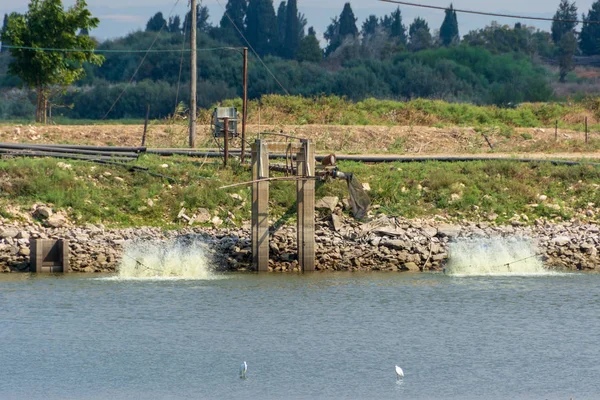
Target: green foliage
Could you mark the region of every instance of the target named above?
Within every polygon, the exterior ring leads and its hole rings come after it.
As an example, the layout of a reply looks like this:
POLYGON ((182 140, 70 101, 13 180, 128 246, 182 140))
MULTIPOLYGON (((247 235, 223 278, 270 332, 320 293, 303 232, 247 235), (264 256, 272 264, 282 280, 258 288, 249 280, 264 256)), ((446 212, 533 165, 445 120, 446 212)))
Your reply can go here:
POLYGON ((580 38, 579 45, 583 54, 587 56, 591 56, 600 54, 600 24, 596 23, 600 20, 600 0, 596 0, 593 4, 587 15, 583 14, 583 24, 579 38, 580 38))
POLYGON ((295 59, 302 35, 300 31, 300 23, 298 15, 297 3, 296 0, 288 0, 286 8, 286 15, 285 26, 278 27, 285 30, 284 38, 283 57, 290 59, 295 59))
POLYGON ((561 0, 558 8, 553 18, 551 29, 552 39, 557 46, 565 34, 570 32, 575 33, 575 28, 577 24, 576 20, 578 19, 577 8, 575 2, 571 2, 568 0, 561 0))
POLYGON ((560 81, 564 82, 567 75, 573 68, 573 57, 577 49, 577 41, 573 32, 569 31, 562 35, 561 39, 558 43, 558 57, 560 72, 560 81))
POLYGON ((88 29, 96 27, 100 21, 96 18, 92 17, 84 0, 77 1, 75 5, 65 11, 60 0, 32 0, 27 13, 23 16, 13 12, 8 19, 8 24, 2 36, 15 46, 21 46, 27 48, 11 48, 10 52, 13 58, 10 63, 8 72, 19 77, 30 87, 38 89, 36 121, 41 121, 45 119, 48 91, 50 85, 66 86, 83 77, 85 73, 83 66, 85 62, 100 65, 105 58, 85 50, 93 50, 96 44, 89 36, 77 34, 80 29, 88 29), (83 51, 67 51, 63 52, 53 51, 33 50, 28 48, 55 48, 73 50, 81 49, 83 51))
POLYGON ((277 21, 272 0, 249 0, 246 16, 246 37, 257 53, 261 55, 272 54, 276 52, 278 47, 278 42, 277 21))
POLYGON ((321 62, 323 57, 323 53, 319 45, 319 41, 316 37, 314 30, 309 30, 309 34, 301 41, 297 52, 296 57, 299 62, 304 62, 302 61, 317 63, 321 62))
POLYGON ((460 40, 457 17, 456 13, 453 8, 451 3, 449 8, 445 10, 445 17, 442 24, 440 28, 439 37, 441 42, 443 46, 448 46, 452 45, 457 44, 460 40))
POLYGON ((403 25, 401 12, 399 6, 392 14, 392 18, 393 20, 390 31, 390 36, 400 44, 405 46, 407 44, 406 27, 403 25))
POLYGON ((512 28, 507 25, 500 25, 493 21, 492 24, 482 29, 470 31, 463 39, 463 42, 471 46, 476 46, 484 48, 495 54, 517 52, 529 55, 541 55, 547 57, 552 55, 548 49, 554 46, 548 33, 518 23, 512 28))
POLYGON ((167 23, 167 22, 164 18, 162 12, 157 12, 154 16, 149 19, 146 25, 146 31, 151 32, 158 32, 162 30, 163 28, 167 23))
POLYGON ((427 23, 424 19, 417 17, 409 27, 409 49, 412 51, 418 51, 427 49, 432 46, 432 38, 431 33, 429 27, 427 23))

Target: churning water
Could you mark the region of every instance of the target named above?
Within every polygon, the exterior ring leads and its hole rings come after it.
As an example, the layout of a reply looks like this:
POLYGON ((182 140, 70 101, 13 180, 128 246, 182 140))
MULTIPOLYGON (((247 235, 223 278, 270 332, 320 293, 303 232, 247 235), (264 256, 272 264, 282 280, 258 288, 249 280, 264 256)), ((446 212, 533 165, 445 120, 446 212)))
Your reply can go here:
POLYGON ((540 258, 538 250, 533 242, 529 239, 521 237, 497 237, 491 238, 460 239, 449 244, 449 257, 445 273, 456 276, 462 276, 507 275, 511 276, 524 275, 547 275, 556 273, 545 269, 540 258))
POLYGON ((206 245, 199 241, 188 242, 174 241, 143 241, 132 243, 125 248, 123 259, 117 269, 118 275, 112 279, 210 279, 216 277, 209 269, 209 260, 206 254, 206 245))

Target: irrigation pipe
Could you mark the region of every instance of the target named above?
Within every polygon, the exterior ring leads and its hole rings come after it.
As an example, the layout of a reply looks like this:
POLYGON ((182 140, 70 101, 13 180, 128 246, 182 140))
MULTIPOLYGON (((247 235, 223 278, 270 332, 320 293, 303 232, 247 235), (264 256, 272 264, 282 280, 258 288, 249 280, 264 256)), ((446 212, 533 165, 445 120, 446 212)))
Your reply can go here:
MULTIPOLYGON (((336 155, 336 161, 351 161, 371 163, 412 162, 426 162, 430 161, 449 162, 480 161, 510 161, 526 163, 550 163, 554 165, 587 165, 600 166, 600 163, 584 161, 574 161, 564 160, 528 158, 498 157, 443 156, 438 157, 434 156, 402 156, 392 155, 388 156, 384 155, 373 156, 359 155, 336 155)), ((155 154, 164 156, 183 155, 194 157, 202 157, 217 158, 222 157, 222 153, 210 150, 202 151, 196 151, 180 149, 149 149, 145 152, 149 154, 155 154)), ((286 159, 286 154, 281 154, 269 153, 269 159, 286 159)), ((230 150, 229 155, 240 156, 240 150, 230 150)), ((316 155, 315 160, 319 162, 329 155, 316 155)))

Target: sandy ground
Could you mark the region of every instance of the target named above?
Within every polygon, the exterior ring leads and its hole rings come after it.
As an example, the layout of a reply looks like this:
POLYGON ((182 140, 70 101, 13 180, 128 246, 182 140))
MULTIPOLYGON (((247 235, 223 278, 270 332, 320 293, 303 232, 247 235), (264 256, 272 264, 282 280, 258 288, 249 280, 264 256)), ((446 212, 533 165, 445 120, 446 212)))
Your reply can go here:
MULTIPOLYGON (((492 128, 480 132, 468 127, 451 127, 441 128, 421 126, 346 126, 334 125, 266 126, 260 126, 261 132, 283 133, 295 137, 312 139, 316 144, 318 153, 357 154, 452 155, 473 155, 477 156, 526 153, 526 157, 600 158, 600 133, 590 132, 590 143, 585 145, 585 135, 581 132, 559 130, 555 140, 555 129, 516 129, 508 133, 492 128), (493 151, 485 138, 493 145, 493 151)), ((141 146, 143 126, 139 125, 0 125, 0 142, 45 144, 52 143, 121 146, 141 146)), ((146 146, 154 148, 186 148, 188 140, 187 126, 177 125, 150 124, 147 133, 146 146)), ((217 147, 210 133, 210 126, 198 126, 198 147, 217 147)), ((257 136, 259 126, 249 125, 247 131, 248 140, 252 141, 257 136)), ((279 136, 265 135, 269 141, 282 141, 291 140, 279 136)), ((237 138, 231 147, 239 147, 241 142, 237 138)))

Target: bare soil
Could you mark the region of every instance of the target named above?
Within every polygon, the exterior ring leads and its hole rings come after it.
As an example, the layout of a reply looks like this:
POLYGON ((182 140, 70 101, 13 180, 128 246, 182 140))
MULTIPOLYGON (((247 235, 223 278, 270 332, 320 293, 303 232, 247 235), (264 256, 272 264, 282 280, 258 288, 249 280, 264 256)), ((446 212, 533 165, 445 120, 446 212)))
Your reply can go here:
MULTIPOLYGON (((267 140, 278 141, 294 140, 267 133, 283 133, 294 137, 312 139, 316 144, 318 153, 359 154, 453 155, 490 155, 500 153, 518 154, 525 153, 529 156, 551 155, 555 157, 584 158, 600 158, 600 134, 594 131, 589 134, 589 144, 585 145, 585 133, 559 129, 556 138, 554 129, 527 128, 517 128, 509 132, 491 128, 479 132, 469 127, 389 126, 297 125, 263 126, 259 128, 267 140)), ((117 146, 141 146, 143 126, 131 125, 0 125, 0 142, 19 143, 54 144, 60 143, 117 146)), ((146 146, 153 148, 186 148, 188 141, 187 126, 176 124, 150 124, 147 133, 146 146)), ((220 145, 212 137, 209 126, 201 125, 198 129, 198 147, 216 147, 220 145)), ((248 141, 254 140, 259 130, 258 125, 249 125, 247 131, 248 141)), ((231 147, 239 147, 241 142, 237 138, 231 147)))

